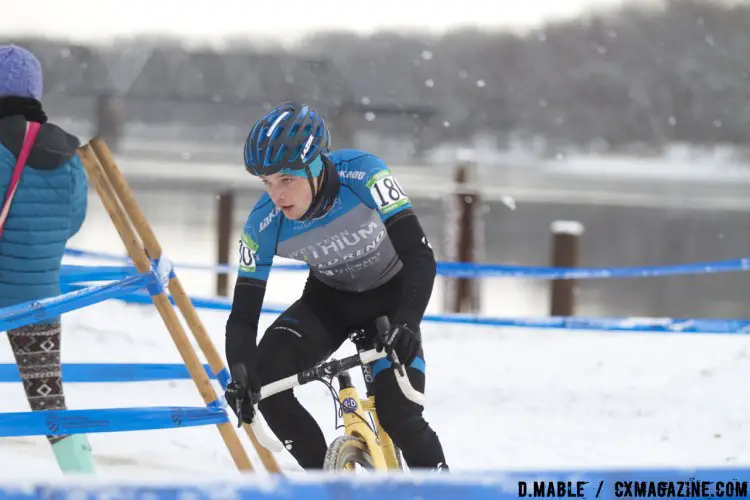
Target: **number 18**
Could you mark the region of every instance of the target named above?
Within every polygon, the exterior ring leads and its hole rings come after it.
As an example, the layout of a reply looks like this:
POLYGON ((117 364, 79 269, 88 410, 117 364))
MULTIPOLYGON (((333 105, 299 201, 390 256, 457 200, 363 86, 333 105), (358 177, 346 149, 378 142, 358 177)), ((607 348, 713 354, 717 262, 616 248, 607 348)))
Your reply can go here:
POLYGON ((377 195, 379 206, 382 208, 394 202, 399 201, 402 197, 406 197, 406 194, 394 177, 388 176, 374 184, 373 187, 374 191, 377 195))

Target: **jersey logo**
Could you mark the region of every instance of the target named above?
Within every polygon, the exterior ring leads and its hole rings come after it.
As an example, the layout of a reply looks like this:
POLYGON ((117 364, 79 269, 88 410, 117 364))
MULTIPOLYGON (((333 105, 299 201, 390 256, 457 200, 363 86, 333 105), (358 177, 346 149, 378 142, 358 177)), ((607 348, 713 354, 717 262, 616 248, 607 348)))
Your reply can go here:
POLYGON ((239 252, 240 256, 239 269, 245 272, 254 272, 256 269, 256 262, 257 252, 259 247, 247 233, 243 233, 240 242, 239 252))
POLYGON ((275 207, 260 223, 259 228, 259 232, 262 232, 272 221, 277 215, 281 213, 280 207, 275 207))
POLYGON ((366 185, 370 190, 370 192, 377 205, 378 210, 383 214, 387 214, 409 203, 410 201, 406 194, 390 170, 385 170, 378 173, 369 180, 366 185))
POLYGON ((340 179, 363 180, 365 179, 366 172, 362 171, 358 171, 343 171, 339 172, 340 179))

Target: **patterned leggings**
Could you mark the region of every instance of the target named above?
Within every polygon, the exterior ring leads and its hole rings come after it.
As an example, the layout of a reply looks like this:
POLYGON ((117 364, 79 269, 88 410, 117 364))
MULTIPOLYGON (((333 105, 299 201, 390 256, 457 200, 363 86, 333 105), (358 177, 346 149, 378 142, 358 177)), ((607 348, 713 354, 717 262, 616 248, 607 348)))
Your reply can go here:
MULTIPOLYGON (((14 354, 26 395, 32 411, 66 409, 65 399, 62 386, 60 349, 61 343, 61 326, 59 321, 49 324, 31 325, 8 331, 8 335, 14 354)), ((67 436, 46 436, 52 445, 67 436)))

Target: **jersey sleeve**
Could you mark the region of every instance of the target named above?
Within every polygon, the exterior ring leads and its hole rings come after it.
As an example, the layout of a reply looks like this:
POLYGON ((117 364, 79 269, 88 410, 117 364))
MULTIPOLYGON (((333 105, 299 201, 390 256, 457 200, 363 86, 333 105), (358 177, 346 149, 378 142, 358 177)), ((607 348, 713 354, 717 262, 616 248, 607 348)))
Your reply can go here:
POLYGON ((249 216, 243 230, 239 243, 239 264, 238 277, 242 277, 266 282, 269 276, 275 252, 275 238, 272 236, 276 233, 269 227, 261 231, 258 221, 257 212, 252 212, 249 216))
POLYGON ((367 154, 357 160, 358 165, 351 167, 364 173, 364 178, 351 181, 350 186, 359 197, 368 207, 378 211, 382 220, 385 221, 399 213, 412 208, 412 204, 405 191, 388 166, 377 156, 367 154))

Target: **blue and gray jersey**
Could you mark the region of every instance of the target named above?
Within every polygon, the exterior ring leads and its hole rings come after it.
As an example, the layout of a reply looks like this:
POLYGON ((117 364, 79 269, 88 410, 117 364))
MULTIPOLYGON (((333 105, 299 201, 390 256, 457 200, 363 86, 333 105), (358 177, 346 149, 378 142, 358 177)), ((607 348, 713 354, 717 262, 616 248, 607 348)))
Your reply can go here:
POLYGON ((390 240, 384 224, 388 219, 412 207, 409 199, 386 164, 374 155, 356 150, 340 150, 329 155, 340 178, 341 188, 333 206, 325 215, 317 219, 304 222, 286 219, 265 192, 248 216, 241 239, 239 277, 267 281, 274 256, 286 257, 306 263, 319 280, 338 290, 360 292, 375 288, 385 283, 401 270, 402 264, 390 240))

